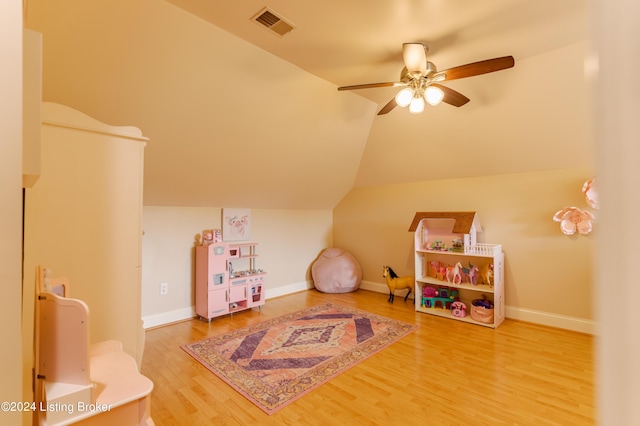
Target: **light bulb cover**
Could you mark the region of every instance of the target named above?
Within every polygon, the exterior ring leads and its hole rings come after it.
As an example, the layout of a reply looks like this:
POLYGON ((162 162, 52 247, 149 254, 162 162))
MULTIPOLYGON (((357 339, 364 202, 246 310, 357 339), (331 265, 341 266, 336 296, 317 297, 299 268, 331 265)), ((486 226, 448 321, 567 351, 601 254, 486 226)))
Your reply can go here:
POLYGON ((405 107, 409 105, 411 102, 414 96, 413 91, 411 88, 403 88, 403 89, 399 91, 395 97, 396 104, 401 107, 405 107))
POLYGON ((409 112, 414 114, 418 114, 423 112, 424 110, 424 98, 421 96, 415 96, 411 101, 411 102, 409 106, 409 112))
POLYGON ((429 86, 425 91, 424 96, 426 100, 430 105, 435 106, 439 104, 443 100, 444 96, 444 92, 440 88, 433 86, 429 86))
POLYGON ((412 73, 419 73, 422 75, 426 74, 427 64, 426 55, 427 51, 427 47, 421 43, 403 43, 403 60, 408 71, 412 73))

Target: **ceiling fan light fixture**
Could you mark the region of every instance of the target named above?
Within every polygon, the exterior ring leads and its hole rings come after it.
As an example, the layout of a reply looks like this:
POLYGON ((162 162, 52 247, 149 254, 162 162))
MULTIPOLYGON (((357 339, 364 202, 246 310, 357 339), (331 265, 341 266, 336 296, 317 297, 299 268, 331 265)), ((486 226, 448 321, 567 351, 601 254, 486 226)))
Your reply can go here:
POLYGON ((405 107, 409 105, 414 97, 413 90, 409 88, 404 88, 398 92, 395 98, 397 105, 401 107, 405 107))
POLYGON ((426 74, 427 64, 426 58, 427 48, 423 43, 403 43, 403 57, 405 65, 409 72, 414 73, 419 73, 422 75, 426 74))
POLYGON ((424 96, 426 100, 430 105, 435 106, 439 104, 443 100, 444 96, 444 92, 440 88, 433 86, 429 86, 425 91, 424 96))
POLYGON ((414 43, 403 43, 402 48, 404 67, 400 71, 400 81, 351 85, 338 87, 337 90, 345 90, 364 89, 382 87, 403 87, 392 99, 387 102, 377 115, 387 114, 397 106, 404 107, 408 106, 411 113, 416 114, 423 112, 425 102, 435 106, 443 102, 458 108, 469 102, 469 98, 439 82, 460 79, 471 77, 503 70, 513 67, 515 63, 513 56, 507 56, 488 59, 454 67, 439 72, 434 64, 427 60, 428 46, 415 41, 414 43))
POLYGON ((424 111, 425 101, 424 103, 424 98, 421 93, 416 93, 416 94, 411 101, 410 105, 409 106, 409 112, 413 114, 419 114, 423 112, 424 111))

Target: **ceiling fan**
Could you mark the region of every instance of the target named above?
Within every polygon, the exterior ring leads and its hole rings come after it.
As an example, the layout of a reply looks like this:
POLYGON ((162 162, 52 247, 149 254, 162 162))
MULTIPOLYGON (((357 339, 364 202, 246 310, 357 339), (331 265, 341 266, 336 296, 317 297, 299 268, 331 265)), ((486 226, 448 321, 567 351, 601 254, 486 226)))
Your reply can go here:
POLYGON ((378 115, 386 114, 398 106, 404 107, 408 106, 411 113, 422 113, 425 101, 433 106, 443 102, 459 107, 469 102, 469 98, 454 90, 440 84, 439 83, 444 81, 465 78, 497 71, 513 67, 515 62, 512 56, 500 57, 467 64, 441 71, 437 71, 436 66, 431 62, 427 60, 428 47, 421 43, 403 43, 403 59, 405 65, 401 72, 400 81, 353 85, 338 87, 339 91, 383 87, 404 87, 378 113, 378 115))

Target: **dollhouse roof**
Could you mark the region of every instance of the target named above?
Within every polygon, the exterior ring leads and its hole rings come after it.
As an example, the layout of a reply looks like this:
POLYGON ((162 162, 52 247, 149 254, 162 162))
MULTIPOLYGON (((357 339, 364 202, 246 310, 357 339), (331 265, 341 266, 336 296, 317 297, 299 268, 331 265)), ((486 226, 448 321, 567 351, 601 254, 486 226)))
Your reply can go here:
POLYGON ((408 232, 415 232, 419 224, 422 219, 453 219, 455 220, 452 232, 458 234, 469 234, 475 225, 475 231, 481 231, 479 220, 476 212, 416 212, 408 232))

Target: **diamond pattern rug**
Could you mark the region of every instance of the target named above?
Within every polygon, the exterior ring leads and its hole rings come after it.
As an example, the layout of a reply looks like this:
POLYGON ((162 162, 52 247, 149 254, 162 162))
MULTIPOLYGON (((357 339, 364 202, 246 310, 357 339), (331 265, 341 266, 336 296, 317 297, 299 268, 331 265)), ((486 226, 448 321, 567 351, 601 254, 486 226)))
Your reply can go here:
POLYGON ((217 336, 212 337, 181 347, 191 356, 268 414, 273 413, 360 362, 416 330, 417 326, 348 307, 327 303, 299 311, 217 336))

